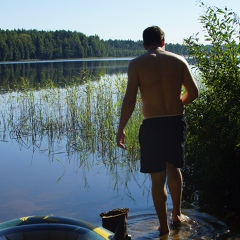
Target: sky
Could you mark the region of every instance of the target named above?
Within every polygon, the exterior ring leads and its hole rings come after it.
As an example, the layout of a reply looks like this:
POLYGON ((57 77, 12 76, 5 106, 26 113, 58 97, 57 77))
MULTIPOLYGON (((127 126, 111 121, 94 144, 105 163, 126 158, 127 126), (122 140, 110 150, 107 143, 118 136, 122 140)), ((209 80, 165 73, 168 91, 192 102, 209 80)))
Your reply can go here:
MULTIPOLYGON (((102 39, 106 40, 110 39, 125 40, 142 40, 142 33, 145 28, 154 25, 161 27, 164 31, 166 36, 166 43, 183 43, 183 39, 200 32, 200 39, 203 35, 203 28, 199 21, 199 17, 203 12, 203 8, 199 6, 199 0, 118 0, 0 0, 0 29, 7 30, 20 29, 24 29, 28 30, 32 29, 49 31, 62 30, 67 30, 80 32, 88 36, 93 35, 97 35, 102 39)), ((204 3, 212 6, 216 6, 223 9, 225 7, 231 9, 240 16, 240 0, 205 0, 204 3)))

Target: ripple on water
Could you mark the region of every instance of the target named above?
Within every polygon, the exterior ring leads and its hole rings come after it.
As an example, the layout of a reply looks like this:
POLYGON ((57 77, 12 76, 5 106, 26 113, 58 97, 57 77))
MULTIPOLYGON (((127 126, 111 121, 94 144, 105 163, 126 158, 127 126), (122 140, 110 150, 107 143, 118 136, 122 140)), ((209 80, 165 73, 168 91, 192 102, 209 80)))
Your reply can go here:
MULTIPOLYGON (((157 217, 155 213, 139 213, 141 212, 131 214, 128 219, 128 232, 132 237, 132 239, 136 240, 155 239, 166 239, 170 240, 172 239, 176 240, 191 239, 206 239, 204 240, 212 239, 216 239, 220 236, 226 234, 228 231, 228 227, 224 223, 220 221, 216 218, 210 215, 205 213, 201 213, 194 210, 186 210, 182 213, 187 216, 187 220, 179 226, 175 227, 171 226, 171 231, 169 236, 162 237, 160 238, 158 229, 159 225, 157 217)), ((170 213, 169 218, 170 220, 170 213)))

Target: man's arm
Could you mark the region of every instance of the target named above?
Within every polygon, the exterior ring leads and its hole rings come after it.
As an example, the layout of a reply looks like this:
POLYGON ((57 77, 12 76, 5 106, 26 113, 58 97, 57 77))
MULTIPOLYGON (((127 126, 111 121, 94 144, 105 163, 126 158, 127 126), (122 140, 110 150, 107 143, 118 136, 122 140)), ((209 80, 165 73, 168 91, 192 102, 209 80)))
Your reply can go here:
POLYGON ((187 62, 185 62, 183 74, 183 85, 186 90, 186 91, 182 97, 182 101, 183 105, 187 105, 189 104, 196 99, 199 95, 199 91, 196 83, 192 75, 187 62))
POLYGON ((131 61, 128 68, 128 82, 126 92, 123 100, 121 112, 119 125, 117 135, 117 145, 122 148, 125 148, 125 134, 124 129, 129 119, 130 118, 135 107, 137 94, 139 85, 139 81, 137 72, 134 67, 133 61, 131 61))

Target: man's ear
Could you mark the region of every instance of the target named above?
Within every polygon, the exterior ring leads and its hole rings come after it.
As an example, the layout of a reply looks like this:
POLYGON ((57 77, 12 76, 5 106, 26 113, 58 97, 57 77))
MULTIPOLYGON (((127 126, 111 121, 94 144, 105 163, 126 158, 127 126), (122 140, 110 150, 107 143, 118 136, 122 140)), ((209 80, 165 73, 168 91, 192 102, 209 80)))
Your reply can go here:
POLYGON ((163 50, 167 50, 165 48, 166 45, 165 44, 165 38, 163 38, 161 43, 161 47, 163 50))
POLYGON ((146 51, 147 49, 147 47, 145 43, 143 43, 143 46, 146 51))
POLYGON ((161 42, 161 47, 164 47, 165 45, 165 38, 163 38, 161 42))

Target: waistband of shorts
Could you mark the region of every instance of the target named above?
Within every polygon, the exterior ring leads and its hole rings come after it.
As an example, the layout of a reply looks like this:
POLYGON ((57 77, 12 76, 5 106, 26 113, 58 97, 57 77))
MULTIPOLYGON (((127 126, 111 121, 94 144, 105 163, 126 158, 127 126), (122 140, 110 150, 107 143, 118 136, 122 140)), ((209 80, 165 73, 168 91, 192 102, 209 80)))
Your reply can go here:
POLYGON ((143 123, 151 122, 160 121, 178 120, 180 120, 185 119, 186 115, 185 117, 185 113, 177 115, 165 115, 153 117, 151 117, 143 119, 143 123))

